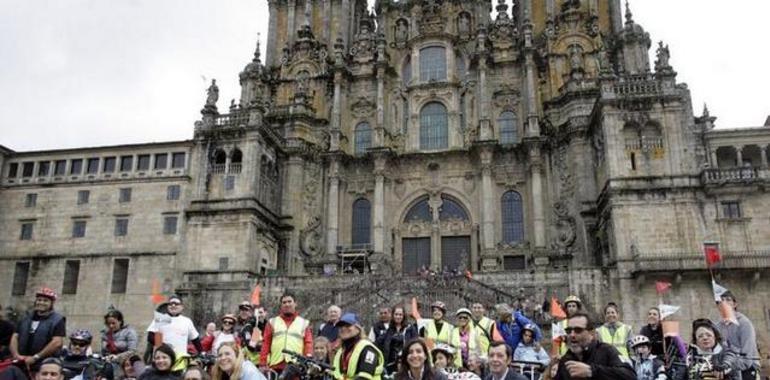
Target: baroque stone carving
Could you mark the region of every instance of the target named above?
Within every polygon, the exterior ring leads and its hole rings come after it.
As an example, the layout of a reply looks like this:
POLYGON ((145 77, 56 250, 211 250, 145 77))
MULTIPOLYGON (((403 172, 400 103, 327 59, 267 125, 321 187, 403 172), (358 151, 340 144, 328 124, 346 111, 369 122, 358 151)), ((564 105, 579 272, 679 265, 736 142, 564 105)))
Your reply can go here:
POLYGON ((570 215, 565 200, 554 203, 553 210, 555 217, 554 229, 555 235, 550 247, 560 255, 568 255, 572 253, 574 243, 576 239, 576 223, 575 218, 570 215))
POLYGON ((395 42, 390 46, 398 48, 404 48, 409 38, 409 23, 407 19, 403 18, 399 18, 396 22, 394 32, 395 42))
POLYGON ((373 115, 376 109, 376 104, 369 99, 364 97, 360 97, 356 102, 351 105, 351 110, 356 117, 361 118, 369 117, 373 115))
POLYGON ((317 216, 312 216, 304 228, 300 232, 300 244, 302 253, 307 256, 310 257, 318 256, 322 251, 322 236, 320 226, 321 228, 321 219, 317 216))
POLYGON ((445 27, 446 21, 442 13, 442 0, 423 0, 421 6, 421 16, 419 24, 421 34, 434 34, 443 32, 445 27))

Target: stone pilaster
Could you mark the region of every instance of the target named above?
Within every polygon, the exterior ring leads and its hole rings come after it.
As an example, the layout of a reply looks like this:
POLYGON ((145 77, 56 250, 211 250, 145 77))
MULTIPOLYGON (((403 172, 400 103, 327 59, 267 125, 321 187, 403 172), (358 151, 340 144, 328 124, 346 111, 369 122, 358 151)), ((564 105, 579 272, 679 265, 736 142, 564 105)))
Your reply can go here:
POLYGON ((711 158, 711 168, 718 168, 718 160, 717 151, 716 147, 712 147, 710 154, 711 158))
POLYGON ((336 151, 340 149, 339 142, 341 122, 341 87, 342 75, 340 72, 336 72, 334 78, 334 86, 333 103, 331 123, 330 151, 336 151))
POLYGON ((339 25, 339 29, 338 33, 342 35, 343 43, 346 52, 349 45, 349 27, 350 19, 348 14, 343 13, 350 9, 350 0, 342 0, 342 8, 341 12, 343 12, 339 25))
POLYGON ((763 168, 768 168, 767 151, 768 147, 766 146, 761 146, 760 148, 761 162, 761 167, 763 168))
MULTIPOLYGON (((302 222, 304 217, 304 213, 302 209, 302 191, 290 191, 284 193, 282 197, 283 201, 283 210, 286 215, 292 215, 291 223, 294 227, 290 234, 290 238, 287 244, 286 255, 287 271, 291 274, 300 274, 303 270, 301 262, 298 256, 300 251, 299 232, 303 227, 302 222)), ((302 189, 304 186, 304 174, 303 172, 304 160, 301 156, 294 155, 287 160, 286 167, 286 174, 284 182, 284 189, 302 189)))
POLYGON ((373 145, 375 147, 381 147, 385 145, 384 130, 384 109, 385 105, 384 94, 384 84, 385 68, 381 66, 377 70, 377 98, 376 121, 373 145))
POLYGON ((293 43, 295 38, 296 28, 295 22, 296 22, 295 18, 296 8, 296 0, 288 0, 287 21, 287 40, 290 46, 294 44, 293 43))
POLYGON ((332 158, 329 165, 329 185, 327 211, 327 254, 331 254, 335 252, 338 241, 338 236, 339 222, 338 218, 339 210, 339 163, 336 158, 332 158))
POLYGON ((276 59, 275 55, 277 51, 276 45, 277 35, 278 34, 277 27, 277 0, 268 0, 269 17, 268 36, 266 54, 266 63, 268 67, 274 66, 276 59))
POLYGON ((736 166, 738 167, 742 167, 743 165, 743 155, 742 157, 743 146, 737 146, 735 147, 736 153, 736 166))
POLYGON ((623 26, 621 12, 621 5, 620 0, 609 0, 610 17, 612 29, 613 33, 618 33, 622 30, 623 26))
POLYGON ((373 251, 380 253, 384 251, 384 234, 385 230, 384 211, 384 195, 385 167, 388 159, 382 155, 378 155, 374 161, 375 188, 374 193, 373 220, 373 251))
POLYGON ((530 162, 531 190, 533 217, 534 242, 535 248, 541 248, 545 247, 545 222, 542 177, 542 161, 541 163, 539 148, 533 148, 530 152, 530 162))
POLYGON ((493 250, 495 246, 495 226, 494 222, 495 202, 495 197, 493 193, 492 174, 491 175, 493 153, 491 147, 483 147, 480 153, 480 162, 482 177, 481 199, 482 203, 482 223, 481 227, 482 239, 482 246, 485 251, 493 250))
POLYGON ((489 117, 489 101, 487 91, 487 66, 485 61, 480 60, 479 65, 479 89, 480 111, 479 138, 482 141, 490 140, 494 138, 490 120, 489 117))

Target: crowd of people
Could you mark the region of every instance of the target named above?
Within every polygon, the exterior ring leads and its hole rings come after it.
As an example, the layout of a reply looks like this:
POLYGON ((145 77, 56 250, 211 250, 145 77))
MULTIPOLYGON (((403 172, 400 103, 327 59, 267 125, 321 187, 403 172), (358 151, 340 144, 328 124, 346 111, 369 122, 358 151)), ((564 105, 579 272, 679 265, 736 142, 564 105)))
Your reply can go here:
POLYGON ((488 315, 484 304, 476 303, 451 311, 440 301, 430 304, 431 318, 422 318, 414 307, 397 306, 380 308, 377 319, 368 330, 355 313, 345 312, 335 305, 328 307, 325 321, 317 327, 299 314, 296 296, 288 293, 280 297, 277 314, 271 317, 263 306, 244 301, 235 313, 222 315, 217 322, 208 323, 200 333, 191 319, 185 316, 183 299, 171 295, 157 310, 147 330, 147 342, 140 342, 138 332, 128 324, 119 310, 110 309, 104 316, 104 327, 95 343, 91 331, 67 327, 66 317, 55 310, 56 292, 45 287, 37 292, 33 309, 15 325, 0 319, 0 380, 21 380, 33 377, 37 380, 263 380, 269 379, 354 380, 533 380, 537 379, 704 380, 759 380, 760 363, 754 328, 750 320, 738 311, 738 301, 730 291, 722 294, 722 303, 733 309, 736 321, 699 319, 692 322, 692 335, 688 344, 680 335, 663 333, 660 310, 651 307, 647 315, 647 323, 638 330, 623 322, 620 307, 612 302, 603 308, 603 322, 599 323, 586 311, 579 297, 570 295, 564 302, 566 318, 554 324, 551 339, 545 338, 540 327, 511 305, 495 305, 494 319, 488 315))

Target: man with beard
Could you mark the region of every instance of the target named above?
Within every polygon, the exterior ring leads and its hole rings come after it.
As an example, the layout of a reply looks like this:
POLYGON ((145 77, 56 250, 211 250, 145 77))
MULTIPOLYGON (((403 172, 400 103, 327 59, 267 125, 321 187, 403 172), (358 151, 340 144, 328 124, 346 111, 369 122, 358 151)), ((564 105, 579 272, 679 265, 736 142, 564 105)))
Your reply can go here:
POLYGON ((29 314, 18 324, 16 332, 12 336, 9 348, 12 356, 17 360, 23 361, 35 371, 39 368, 42 359, 56 355, 63 346, 64 337, 66 333, 66 318, 53 310, 57 295, 52 289, 44 287, 37 292, 33 312, 29 314))
POLYGON ((313 348, 313 338, 311 325, 309 321, 299 316, 296 310, 296 304, 294 294, 286 293, 280 297, 280 312, 279 316, 271 318, 265 327, 263 335, 263 341, 259 363, 260 369, 264 372, 270 369, 280 373, 286 366, 286 356, 282 350, 288 350, 307 357, 312 356, 313 348))
POLYGON ((588 314, 578 312, 569 317, 568 324, 566 329, 567 336, 568 352, 560 358, 556 375, 554 379, 559 380, 581 379, 636 380, 636 375, 631 366, 623 361, 617 349, 610 344, 599 342, 596 337, 593 324, 588 314))
POLYGON ((380 380, 384 369, 384 359, 382 354, 378 348, 371 342, 362 337, 362 327, 356 315, 352 313, 345 313, 336 324, 338 328, 341 349, 337 351, 333 361, 334 375, 334 379, 360 380, 380 380))

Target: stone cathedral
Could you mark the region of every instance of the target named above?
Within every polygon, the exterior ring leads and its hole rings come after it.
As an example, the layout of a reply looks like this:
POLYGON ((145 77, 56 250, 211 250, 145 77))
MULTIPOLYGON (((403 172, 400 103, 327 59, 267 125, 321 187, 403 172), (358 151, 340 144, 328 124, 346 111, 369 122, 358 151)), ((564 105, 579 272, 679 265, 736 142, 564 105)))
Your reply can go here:
POLYGON ((152 317, 151 292, 180 293, 197 324, 231 310, 260 283, 268 306, 285 290, 297 292, 303 313, 316 320, 331 302, 369 316, 379 306, 391 306, 416 296, 424 303, 441 299, 456 309, 471 301, 516 303, 537 319, 543 299, 577 293, 594 312, 611 300, 621 304, 623 320, 639 328, 648 308, 662 302, 683 306, 682 321, 717 314, 711 298, 710 281, 703 254, 703 242, 718 243, 723 259, 714 272, 719 280, 735 292, 766 346, 770 324, 770 209, 768 153, 770 126, 714 129, 716 118, 705 109, 695 117, 687 84, 679 83, 666 44, 654 42, 619 0, 515 0, 512 5, 484 0, 378 0, 371 10, 365 0, 269 0, 269 31, 264 58, 258 48, 238 76, 242 94, 226 108, 218 105, 218 86, 236 86, 232 77, 212 83, 191 140, 23 153, 0 146, 2 182, 0 189, 0 302, 10 314, 29 308, 35 286, 48 285, 63 294, 57 308, 69 314, 70 325, 98 329, 101 314, 111 305, 126 311, 129 322, 144 328, 152 317), (653 283, 671 281, 673 290, 659 298, 653 283))

